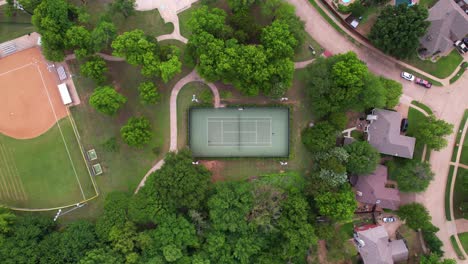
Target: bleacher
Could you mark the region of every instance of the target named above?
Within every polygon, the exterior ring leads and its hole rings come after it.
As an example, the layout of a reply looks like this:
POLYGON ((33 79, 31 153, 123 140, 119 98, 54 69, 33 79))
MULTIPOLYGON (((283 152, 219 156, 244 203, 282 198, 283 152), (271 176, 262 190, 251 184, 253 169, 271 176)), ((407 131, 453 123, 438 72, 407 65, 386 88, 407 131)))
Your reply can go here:
POLYGON ((5 57, 16 52, 17 50, 15 43, 11 42, 5 42, 7 43, 0 44, 0 57, 5 57))

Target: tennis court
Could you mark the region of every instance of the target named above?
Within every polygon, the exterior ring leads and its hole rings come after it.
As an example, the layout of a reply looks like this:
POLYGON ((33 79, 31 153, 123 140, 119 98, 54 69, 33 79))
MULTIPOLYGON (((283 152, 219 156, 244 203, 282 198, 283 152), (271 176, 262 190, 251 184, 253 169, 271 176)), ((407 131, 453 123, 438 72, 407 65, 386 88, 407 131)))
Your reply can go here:
POLYGON ((199 157, 287 157, 289 154, 289 108, 273 107, 245 108, 241 108, 194 108, 190 110, 189 125, 189 144, 194 156, 199 157))

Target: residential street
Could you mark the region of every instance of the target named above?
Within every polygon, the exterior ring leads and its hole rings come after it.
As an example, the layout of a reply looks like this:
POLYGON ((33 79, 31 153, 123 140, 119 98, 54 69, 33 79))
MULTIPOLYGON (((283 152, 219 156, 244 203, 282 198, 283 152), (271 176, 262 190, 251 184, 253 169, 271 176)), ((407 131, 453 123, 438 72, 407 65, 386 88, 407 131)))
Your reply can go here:
MULTIPOLYGON (((289 0, 287 1, 296 6, 296 12, 299 17, 306 22, 306 30, 321 46, 335 54, 349 51, 353 51, 357 53, 361 60, 365 61, 372 72, 402 82, 404 89, 404 94, 431 107, 438 118, 441 118, 455 125, 455 132, 457 130, 464 111, 468 106, 468 74, 463 75, 456 83, 450 86, 438 87, 434 87, 431 89, 426 89, 404 80, 399 77, 401 69, 393 62, 382 56, 373 50, 362 45, 358 47, 337 31, 331 26, 324 19, 307 0, 289 0)), ((457 258, 455 253, 450 243, 450 237, 456 230, 455 221, 448 222, 445 217, 444 206, 445 206, 444 197, 447 177, 455 136, 453 133, 448 139, 448 147, 438 152, 434 151, 431 156, 431 164, 436 176, 426 192, 416 195, 415 200, 424 204, 428 209, 433 219, 433 224, 439 227, 440 231, 437 234, 444 244, 445 257, 452 258, 457 258)), ((464 261, 456 260, 460 263, 468 263, 467 259, 464 261)))

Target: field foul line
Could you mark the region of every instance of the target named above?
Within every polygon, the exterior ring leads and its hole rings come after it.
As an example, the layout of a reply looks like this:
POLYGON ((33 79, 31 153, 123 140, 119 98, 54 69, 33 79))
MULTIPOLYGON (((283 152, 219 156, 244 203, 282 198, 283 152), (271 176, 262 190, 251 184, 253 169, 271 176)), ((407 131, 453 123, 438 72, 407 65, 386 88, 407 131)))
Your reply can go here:
POLYGON ((8 189, 11 190, 13 195, 11 197, 17 200, 21 200, 22 196, 21 198, 19 191, 15 185, 14 175, 13 171, 9 165, 9 161, 6 153, 5 152, 5 148, 2 144, 2 146, 0 146, 0 154, 1 158, 5 161, 5 166, 6 170, 4 170, 5 174, 5 184, 8 189))
POLYGON ((43 87, 46 92, 50 106, 51 106, 60 133, 67 153, 70 161, 78 184, 82 195, 84 200, 86 200, 86 198, 82 187, 77 174, 72 158, 63 134, 61 127, 59 123, 58 118, 52 103, 49 92, 48 91, 41 71, 37 65, 36 64, 37 69, 39 72, 43 85, 43 87))
POLYGON ((1 73, 0 72, 0 77, 2 76, 18 70, 25 68, 29 66, 33 65, 33 63, 29 63, 27 64, 26 64, 22 66, 8 71, 1 73))

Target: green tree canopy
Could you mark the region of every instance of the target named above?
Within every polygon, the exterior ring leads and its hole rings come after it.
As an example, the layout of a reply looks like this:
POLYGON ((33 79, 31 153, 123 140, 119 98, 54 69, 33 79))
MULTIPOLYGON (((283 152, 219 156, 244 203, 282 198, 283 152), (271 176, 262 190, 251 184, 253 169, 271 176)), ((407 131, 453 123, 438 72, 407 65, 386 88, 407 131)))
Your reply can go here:
POLYGON ((104 83, 106 80, 106 75, 105 75, 108 71, 108 69, 105 60, 98 56, 93 56, 88 60, 80 66, 80 73, 84 76, 90 78, 94 81, 99 85, 104 83))
POLYGON ((325 121, 323 121, 316 124, 312 127, 306 128, 302 133, 302 141, 308 150, 314 153, 326 151, 336 145, 336 139, 338 135, 338 132, 332 125, 325 121))
POLYGON ((401 83, 393 80, 384 78, 385 77, 380 77, 380 81, 382 84, 384 88, 386 100, 385 108, 391 109, 398 105, 399 101, 400 98, 403 92, 402 85, 401 83))
POLYGON ((119 109, 126 103, 127 99, 122 95, 116 91, 113 87, 109 86, 104 86, 100 87, 97 87, 92 94, 89 100, 90 105, 100 112, 105 114, 112 115, 116 114, 119 109))
POLYGON ((419 40, 426 32, 431 22, 425 21, 428 17, 428 11, 426 7, 418 5, 413 5, 409 7, 406 5, 401 5, 395 6, 387 5, 381 12, 371 30, 369 38, 376 47, 389 54, 398 58, 408 58, 410 55, 415 53, 419 45, 419 40))
POLYGON ((103 20, 101 20, 91 32, 91 34, 92 48, 94 52, 98 52, 110 46, 113 40, 115 39, 117 30, 114 24, 110 22, 103 20))
POLYGON ((426 255, 421 257, 420 264, 456 264, 456 260, 452 259, 445 259, 441 260, 439 255, 435 254, 436 253, 432 253, 428 255, 426 255))
POLYGON ((401 220, 405 221, 405 224, 412 229, 416 231, 420 228, 423 229, 432 229, 433 227, 429 213, 425 207, 421 204, 417 203, 410 203, 412 204, 407 204, 399 207, 397 213, 401 220))
POLYGON ((149 54, 153 54, 157 51, 157 46, 150 37, 145 35, 143 31, 138 29, 132 30, 134 31, 125 32, 117 37, 112 43, 113 53, 115 56, 124 57, 129 64, 136 65, 144 65, 145 57, 149 54))
POLYGON ((444 137, 451 134, 453 131, 453 125, 444 121, 444 120, 437 119, 432 115, 427 117, 424 121, 420 123, 416 130, 415 129, 414 135, 417 139, 419 141, 427 145, 427 147, 435 150, 439 150, 447 146, 447 141, 444 137))
POLYGON ((77 58, 81 59, 93 53, 92 48, 92 43, 91 34, 85 27, 81 26, 71 26, 67 31, 65 37, 66 37, 65 42, 65 46, 69 49, 73 49, 77 58))
POLYGON ((357 141, 345 146, 344 149, 348 152, 349 156, 346 166, 348 172, 354 174, 363 175, 371 173, 375 170, 380 160, 380 155, 378 151, 366 141, 357 141))
POLYGON ((316 166, 315 170, 318 171, 318 177, 323 181, 329 186, 333 187, 337 187, 347 182, 348 178, 347 177, 346 169, 345 165, 348 160, 350 156, 345 149, 337 147, 331 149, 326 152, 322 152, 315 156, 315 160, 317 161, 315 165, 316 166))
POLYGON ((153 104, 157 102, 159 100, 160 96, 158 92, 157 88, 154 83, 150 81, 140 83, 138 88, 140 96, 140 101, 146 104, 153 104))
POLYGON ((320 192, 314 196, 315 203, 318 210, 320 214, 329 218, 335 221, 346 222, 351 221, 355 211, 357 208, 357 203, 355 199, 355 195, 350 186, 345 183, 342 187, 332 192, 328 190, 320 192))
POLYGON ((425 191, 434 177, 434 174, 431 170, 430 164, 426 162, 421 162, 414 160, 403 163, 405 164, 401 166, 397 169, 396 180, 398 184, 398 189, 402 192, 421 192, 425 191))
POLYGON ((135 14, 135 9, 136 5, 135 0, 115 0, 110 4, 112 12, 120 12, 126 18, 128 18, 130 16, 135 14))
POLYGON ((141 148, 149 143, 153 136, 150 123, 148 119, 144 117, 131 117, 127 122, 121 129, 120 131, 123 141, 130 146, 138 148, 141 148))

